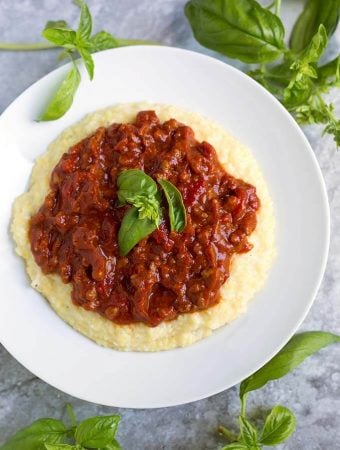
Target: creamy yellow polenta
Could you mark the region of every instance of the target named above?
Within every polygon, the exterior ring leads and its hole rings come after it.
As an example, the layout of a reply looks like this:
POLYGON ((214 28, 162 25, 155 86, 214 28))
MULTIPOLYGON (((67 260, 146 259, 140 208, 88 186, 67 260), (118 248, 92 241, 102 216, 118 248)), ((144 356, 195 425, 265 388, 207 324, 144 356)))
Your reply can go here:
POLYGON ((258 165, 251 152, 218 125, 197 114, 173 106, 146 103, 120 104, 119 105, 94 112, 66 130, 50 145, 45 153, 37 159, 32 171, 29 191, 16 199, 13 211, 12 232, 16 245, 16 252, 24 258, 32 286, 44 295, 58 315, 75 329, 102 345, 125 351, 155 351, 187 346, 209 335, 216 329, 232 321, 245 311, 248 302, 263 286, 275 254, 275 221, 272 202, 264 178, 258 165), (249 253, 237 254, 233 257, 230 277, 221 289, 221 299, 218 304, 204 311, 180 315, 176 320, 165 322, 154 328, 138 323, 127 325, 118 325, 96 313, 87 311, 71 302, 71 284, 64 284, 58 275, 44 275, 31 254, 27 230, 30 217, 35 214, 44 201, 49 189, 49 181, 51 172, 63 154, 73 145, 92 133, 100 126, 107 126, 113 122, 132 122, 139 110, 154 109, 162 122, 174 118, 192 127, 198 140, 206 140, 215 147, 220 160, 227 172, 256 186, 257 194, 261 201, 261 207, 258 213, 258 225, 249 240, 255 245, 249 253))

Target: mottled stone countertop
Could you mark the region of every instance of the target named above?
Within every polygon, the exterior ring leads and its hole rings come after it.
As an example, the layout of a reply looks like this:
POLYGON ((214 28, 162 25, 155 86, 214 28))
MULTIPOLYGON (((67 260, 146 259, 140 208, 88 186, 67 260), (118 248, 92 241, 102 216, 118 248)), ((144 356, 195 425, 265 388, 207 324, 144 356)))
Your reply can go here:
MULTIPOLYGON (((28 372, 0 346, 0 442, 19 428, 40 417, 60 417, 64 412, 64 404, 71 402, 80 418, 98 414, 105 414, 118 411, 122 416, 118 437, 125 450, 183 449, 188 450, 218 449, 224 443, 216 433, 217 424, 223 423, 232 427, 236 422, 239 405, 236 387, 209 398, 188 405, 154 410, 134 410, 103 407, 73 398, 48 385, 28 372)), ((296 433, 282 448, 294 450, 323 450, 340 449, 340 344, 323 350, 308 360, 299 368, 283 379, 252 394, 249 399, 249 411, 258 418, 273 405, 278 403, 289 406, 297 415, 298 425, 296 433)), ((199 46, 194 40, 183 13, 184 0, 88 0, 94 19, 96 29, 107 29, 118 36, 157 40, 167 45, 183 47, 210 54, 216 55, 199 46)), ((332 218, 332 236, 329 259, 324 279, 315 301, 301 329, 306 330, 322 329, 340 333, 340 157, 330 136, 321 137, 321 127, 314 126, 304 130, 318 159, 327 185, 332 218)), ((70 0, 0 0, 0 41, 37 41, 46 20, 65 18, 73 24, 79 12, 70 0)), ((0 52, 0 113, 27 87, 57 66, 56 51, 25 52, 0 52)), ((301 7, 300 0, 285 0, 282 13, 286 26, 291 26, 294 17, 301 7)), ((339 50, 340 38, 339 31, 333 39, 331 51, 339 50)), ((330 95, 339 113, 340 95, 334 92, 330 95)))

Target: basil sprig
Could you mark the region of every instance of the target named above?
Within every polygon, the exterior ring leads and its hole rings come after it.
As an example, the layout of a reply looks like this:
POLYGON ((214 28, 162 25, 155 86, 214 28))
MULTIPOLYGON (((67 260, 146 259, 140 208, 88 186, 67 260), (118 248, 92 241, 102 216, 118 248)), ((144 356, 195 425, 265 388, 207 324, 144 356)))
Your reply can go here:
POLYGON ((121 204, 128 203, 132 204, 137 209, 139 219, 148 219, 158 227, 161 221, 161 217, 160 198, 159 200, 157 185, 155 181, 143 171, 135 169, 129 169, 120 173, 117 180, 118 192, 117 191, 118 198, 121 204))
MULTIPOLYGON (((296 419, 293 413, 286 407, 279 405, 274 406, 266 417, 261 431, 246 417, 246 398, 249 392, 260 388, 270 381, 281 378, 293 370, 307 358, 328 345, 340 342, 340 336, 328 332, 318 331, 310 331, 295 335, 268 363, 242 382, 240 388, 241 410, 239 418, 239 434, 237 435, 223 426, 219 426, 219 432, 227 439, 234 442, 225 445, 222 450, 260 450, 264 446, 275 446, 287 440, 294 432, 296 428, 296 419)), ((77 424, 72 405, 67 405, 70 425, 68 428, 62 421, 55 419, 40 419, 34 422, 29 426, 19 431, 0 446, 0 450, 84 450, 88 448, 95 448, 99 450, 122 450, 115 438, 120 417, 116 415, 91 417, 77 424)))
POLYGON ((100 51, 113 48, 132 45, 155 44, 155 42, 139 40, 118 38, 105 31, 100 31, 92 36, 92 17, 89 9, 84 0, 73 1, 80 7, 80 16, 78 28, 75 30, 71 29, 65 20, 48 21, 42 33, 47 42, 16 44, 0 42, 0 50, 24 51, 41 50, 61 47, 62 51, 57 59, 70 58, 73 63, 71 68, 66 75, 64 79, 56 90, 43 112, 38 119, 38 121, 49 121, 59 119, 68 111, 72 104, 77 90, 81 80, 81 76, 78 69, 75 57, 80 57, 84 64, 90 80, 94 78, 95 65, 91 54, 100 51))
POLYGON ((276 96, 300 124, 324 123, 324 132, 332 135, 337 146, 340 146, 340 120, 335 116, 333 104, 327 102, 324 96, 332 88, 340 86, 339 56, 331 61, 321 65, 320 60, 328 44, 329 37, 333 34, 338 24, 340 11, 340 0, 307 0, 303 11, 295 23, 288 46, 284 42, 284 27, 279 17, 281 0, 274 0, 268 7, 262 7, 257 0, 189 0, 185 7, 185 12, 193 31, 195 38, 203 45, 222 54, 245 62, 260 65, 251 68, 248 74, 276 96))
POLYGON ((114 450, 122 450, 115 437, 120 419, 119 415, 97 416, 86 419, 77 424, 72 406, 68 404, 67 411, 70 417, 70 426, 67 426, 60 420, 49 418, 45 418, 37 420, 27 427, 19 431, 7 440, 7 442, 0 447, 0 450, 80 450, 91 449, 114 450))
POLYGON ((340 342, 340 336, 331 333, 320 331, 310 331, 301 333, 296 335, 284 346, 280 352, 261 368, 241 383, 240 388, 241 412, 239 418, 240 434, 237 436, 223 426, 219 427, 219 431, 230 441, 235 441, 225 446, 221 450, 234 450, 239 449, 258 450, 265 446, 275 446, 283 442, 287 439, 294 433, 296 426, 296 419, 293 413, 287 408, 277 404, 270 412, 266 418, 261 431, 246 418, 246 401, 248 393, 262 387, 270 381, 281 378, 293 370, 307 358, 323 348, 331 344, 340 342))
MULTIPOLYGON (((127 203, 132 205, 123 218, 118 234, 118 243, 121 256, 126 256, 135 245, 154 231, 160 225, 162 217, 161 202, 161 196, 155 181, 143 171, 138 169, 129 169, 121 172, 117 179, 117 183, 118 189, 117 194, 120 206, 127 203)), ((171 230, 179 232, 185 228, 186 224, 186 213, 181 194, 179 190, 170 182, 166 180, 158 180, 163 189, 168 203, 169 218, 171 230)))

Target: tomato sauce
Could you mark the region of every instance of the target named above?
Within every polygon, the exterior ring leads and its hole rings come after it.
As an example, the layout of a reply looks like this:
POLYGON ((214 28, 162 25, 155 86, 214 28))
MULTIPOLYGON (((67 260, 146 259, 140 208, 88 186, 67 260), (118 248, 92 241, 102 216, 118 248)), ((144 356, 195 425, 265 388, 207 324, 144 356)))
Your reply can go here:
POLYGON ((256 227, 256 213, 260 205, 255 187, 229 175, 219 163, 215 150, 209 143, 197 141, 191 128, 172 119, 161 124, 154 111, 140 111, 132 124, 113 124, 107 128, 100 128, 91 136, 74 145, 63 156, 52 172, 49 193, 40 209, 31 219, 29 229, 31 248, 36 261, 45 274, 58 273, 64 283, 72 283, 72 302, 90 311, 96 311, 115 323, 122 324, 141 322, 151 326, 174 319, 179 315, 206 309, 218 303, 220 289, 230 275, 230 262, 235 253, 248 252, 252 247, 247 238, 256 227), (117 207, 117 177, 121 171, 131 168, 141 169, 154 179, 167 179, 177 187, 182 194, 187 214, 187 225, 183 232, 171 232, 167 212, 167 204, 163 195, 163 219, 158 229, 141 241, 124 258, 119 255, 117 237, 121 221, 129 206, 117 207))

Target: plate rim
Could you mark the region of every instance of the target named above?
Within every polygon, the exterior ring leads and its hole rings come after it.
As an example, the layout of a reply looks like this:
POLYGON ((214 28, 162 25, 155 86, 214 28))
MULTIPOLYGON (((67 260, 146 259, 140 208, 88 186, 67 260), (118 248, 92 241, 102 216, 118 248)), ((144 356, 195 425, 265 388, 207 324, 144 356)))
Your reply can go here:
MULTIPOLYGON (((228 70, 235 72, 262 91, 262 94, 267 96, 275 105, 281 109, 290 125, 303 141, 304 145, 303 152, 307 153, 313 162, 313 166, 317 174, 317 179, 322 195, 326 213, 324 217, 327 232, 324 241, 323 252, 317 278, 314 283, 313 292, 308 301, 305 302, 303 313, 294 321, 295 325, 291 327, 289 331, 285 333, 285 336, 280 338, 280 344, 275 347, 267 358, 262 363, 257 365, 247 376, 253 373, 269 361, 273 356, 279 352, 282 348, 294 334, 305 319, 315 299, 324 275, 328 258, 330 242, 330 207, 328 199, 326 183, 323 177, 322 172, 315 154, 308 140, 302 130, 291 115, 275 97, 262 86, 242 71, 227 63, 211 56, 191 50, 168 46, 141 45, 139 46, 123 47, 101 51, 93 55, 95 59, 101 55, 116 52, 131 52, 147 50, 166 51, 177 52, 191 55, 198 58, 207 59, 212 63, 222 66, 228 70)), ((205 389, 210 392, 203 395, 192 396, 180 402, 179 401, 163 403, 156 406, 142 404, 132 405, 131 403, 127 405, 107 403, 99 403, 92 399, 91 396, 80 395, 64 387, 62 383, 51 382, 46 380, 44 376, 39 375, 37 371, 28 368, 29 364, 26 364, 17 359, 15 349, 12 349, 8 342, 5 343, 0 329, 0 342, 4 347, 19 363, 36 376, 48 384, 69 395, 74 396, 83 400, 112 407, 142 409, 154 409, 182 405, 197 401, 217 394, 234 386, 240 382, 240 381, 226 383, 224 387, 215 389, 205 389)), ((7 114, 15 104, 17 100, 25 94, 28 90, 53 74, 64 71, 72 63, 68 63, 51 71, 33 83, 21 92, 4 110, 0 116, 0 126, 7 114)), ((66 125, 66 128, 72 125, 73 122, 66 125)))

